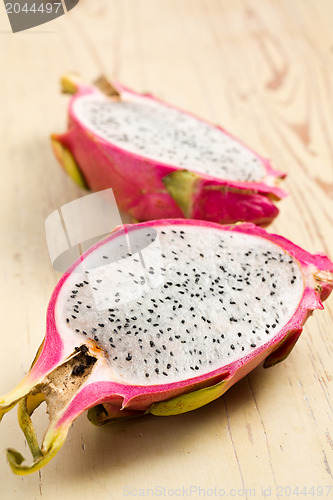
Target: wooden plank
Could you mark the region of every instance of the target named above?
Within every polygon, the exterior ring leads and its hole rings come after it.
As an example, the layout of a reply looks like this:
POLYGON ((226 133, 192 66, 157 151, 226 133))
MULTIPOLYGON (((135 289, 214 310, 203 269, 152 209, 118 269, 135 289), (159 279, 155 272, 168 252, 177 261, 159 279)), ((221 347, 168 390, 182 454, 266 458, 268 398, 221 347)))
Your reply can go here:
MULTIPOLYGON (((45 313, 49 297, 59 277, 49 263, 44 233, 44 220, 52 211, 82 194, 59 168, 51 152, 48 135, 65 129, 67 98, 59 94, 59 77, 64 71, 74 70, 90 81, 103 72, 139 90, 147 91, 222 125, 273 161, 276 167, 289 173, 285 185, 291 196, 280 203, 281 213, 270 229, 292 239, 312 252, 324 251, 332 258, 333 170, 332 119, 333 103, 332 28, 333 4, 327 0, 180 0, 101 0, 97 2, 82 1, 66 16, 28 32, 11 35, 2 5, 0 9, 0 59, 3 76, 1 80, 1 182, 0 186, 1 262, 0 312, 2 332, 0 394, 13 387, 27 371, 44 333, 45 313)), ((332 498, 333 492, 324 488, 333 484, 332 376, 333 346, 332 334, 333 306, 328 300, 324 312, 318 312, 309 320, 295 349, 287 360, 272 369, 258 368, 219 400, 190 414, 166 418, 149 417, 100 429, 92 427, 83 415, 73 425, 66 444, 57 457, 38 474, 22 478, 12 475, 3 455, 0 460, 1 499, 117 499, 142 492, 149 498, 165 488, 166 495, 183 488, 197 499, 216 487, 217 496, 264 497, 262 488, 275 499, 278 493, 298 499, 302 490, 323 487, 323 497, 332 498)), ((0 428, 1 448, 14 447, 27 452, 13 412, 5 416, 0 428)), ((38 413, 34 420, 43 426, 47 420, 38 413)))

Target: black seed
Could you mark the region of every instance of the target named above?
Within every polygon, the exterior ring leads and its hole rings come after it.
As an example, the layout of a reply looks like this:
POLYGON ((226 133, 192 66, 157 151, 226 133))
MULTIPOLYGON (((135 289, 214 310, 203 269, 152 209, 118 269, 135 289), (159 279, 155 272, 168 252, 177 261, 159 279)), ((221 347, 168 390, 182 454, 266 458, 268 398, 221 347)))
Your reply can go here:
POLYGON ((130 361, 132 358, 132 356, 129 352, 127 356, 125 359, 128 361, 130 361))

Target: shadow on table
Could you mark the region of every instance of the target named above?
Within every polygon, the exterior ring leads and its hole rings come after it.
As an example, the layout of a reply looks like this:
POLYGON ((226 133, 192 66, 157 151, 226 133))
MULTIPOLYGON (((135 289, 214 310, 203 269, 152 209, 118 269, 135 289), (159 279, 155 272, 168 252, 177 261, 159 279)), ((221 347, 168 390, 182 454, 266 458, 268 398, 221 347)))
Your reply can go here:
MULTIPOLYGON (((94 479, 105 477, 106 471, 109 477, 128 468, 128 474, 135 476, 135 469, 143 470, 162 457, 161 464, 165 463, 166 456, 169 460, 175 460, 182 455, 192 454, 200 447, 201 439, 210 439, 215 442, 217 447, 230 446, 230 426, 232 434, 237 433, 237 428, 233 423, 248 405, 253 405, 253 398, 252 389, 256 393, 257 381, 262 385, 262 378, 268 372, 261 367, 257 367, 251 374, 251 389, 247 377, 241 380, 219 399, 197 410, 181 415, 166 417, 145 416, 108 425, 99 428, 84 423, 82 417, 74 424, 75 432, 79 432, 78 425, 84 427, 83 432, 85 445, 83 451, 82 444, 70 431, 71 448, 70 452, 73 456, 73 467, 69 463, 62 473, 62 481, 91 481, 92 468, 94 479)), ((207 455, 207 463, 202 465, 207 467, 211 459, 207 455)))

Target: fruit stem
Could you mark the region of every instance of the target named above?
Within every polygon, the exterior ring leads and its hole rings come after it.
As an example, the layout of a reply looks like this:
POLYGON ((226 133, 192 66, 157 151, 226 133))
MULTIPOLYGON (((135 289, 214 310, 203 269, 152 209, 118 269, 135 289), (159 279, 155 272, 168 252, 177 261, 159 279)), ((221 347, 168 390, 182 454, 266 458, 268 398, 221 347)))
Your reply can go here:
POLYGON ((96 79, 94 82, 94 84, 101 92, 110 97, 118 98, 122 97, 120 93, 117 89, 110 81, 106 76, 102 75, 96 79))
POLYGON ((93 90, 95 86, 101 92, 109 97, 117 98, 116 99, 121 97, 121 95, 117 88, 113 85, 107 77, 103 75, 99 76, 93 84, 93 85, 86 84, 81 78, 80 76, 74 73, 70 73, 62 76, 61 81, 61 89, 63 93, 71 94, 75 94, 81 90, 93 90))
POLYGON ((67 435, 69 426, 54 433, 49 435, 50 441, 50 446, 45 450, 40 450, 40 454, 37 458, 36 456, 34 462, 30 465, 22 465, 24 458, 20 453, 12 449, 7 449, 7 458, 10 466, 13 472, 18 475, 25 475, 34 472, 38 470, 48 463, 53 457, 57 453, 64 443, 67 435))
POLYGON ((76 403, 75 410, 68 417, 64 418, 64 414, 89 378, 97 360, 95 356, 90 353, 86 345, 82 345, 79 347, 75 347, 75 351, 61 364, 38 380, 28 376, 10 393, 0 400, 0 418, 18 403, 18 420, 20 427, 24 434, 33 458, 32 465, 22 465, 24 458, 20 453, 12 449, 7 449, 7 458, 12 471, 17 474, 22 475, 34 472, 44 466, 58 451, 64 443, 71 423, 85 409, 85 399, 80 403, 76 403), (39 446, 36 433, 30 416, 43 401, 46 401, 50 422, 41 447, 39 446))
POLYGON ((67 424, 59 427, 55 424, 50 426, 44 439, 42 450, 39 446, 36 433, 32 421, 30 417, 35 409, 45 400, 45 396, 40 391, 34 394, 30 393, 19 402, 18 409, 18 418, 19 424, 25 436, 33 458, 33 463, 30 465, 22 465, 25 459, 20 453, 13 449, 7 449, 7 458, 10 466, 13 472, 18 475, 25 475, 37 471, 49 462, 53 456, 57 453, 64 443, 70 426, 71 420, 67 424))

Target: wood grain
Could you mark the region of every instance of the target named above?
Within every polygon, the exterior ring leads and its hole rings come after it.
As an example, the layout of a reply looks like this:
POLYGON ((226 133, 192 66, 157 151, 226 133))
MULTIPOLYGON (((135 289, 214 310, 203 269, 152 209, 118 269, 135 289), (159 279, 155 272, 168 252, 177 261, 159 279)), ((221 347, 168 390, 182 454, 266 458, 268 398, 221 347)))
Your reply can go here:
MULTIPOLYGON (((65 129, 67 98, 60 95, 58 81, 62 73, 73 69, 90 81, 103 72, 140 91, 147 91, 222 125, 274 162, 276 167, 289 173, 284 185, 291 195, 280 204, 281 213, 270 229, 287 237, 312 252, 323 251, 333 258, 333 64, 333 4, 328 0, 103 0, 95 1, 81 0, 78 6, 67 15, 39 28, 11 35, 2 3, 0 7, 1 118, 0 249, 0 311, 2 335, 0 393, 4 393, 16 384, 27 371, 44 333, 46 308, 50 294, 60 276, 50 266, 44 234, 44 220, 52 211, 82 194, 59 168, 51 152, 48 135, 65 129)), ((191 498, 202 498, 216 487, 216 497, 264 498, 262 487, 276 499, 279 491, 290 498, 306 498, 301 489, 314 487, 314 498, 323 486, 323 498, 333 498, 333 472, 333 400, 332 377, 333 355, 333 300, 327 300, 324 312, 316 312, 308 322, 295 349, 287 360, 271 369, 258 368, 217 401, 190 414, 166 418, 149 417, 100 429, 93 427, 83 415, 74 423, 65 446, 56 458, 38 474, 22 478, 12 475, 3 454, 0 458, 0 499, 117 499, 142 492, 149 498, 163 489, 191 493, 191 498)), ((0 428, 1 450, 9 446, 27 452, 13 412, 5 416, 0 428)), ((34 420, 44 426, 45 418, 39 413, 34 420)))

